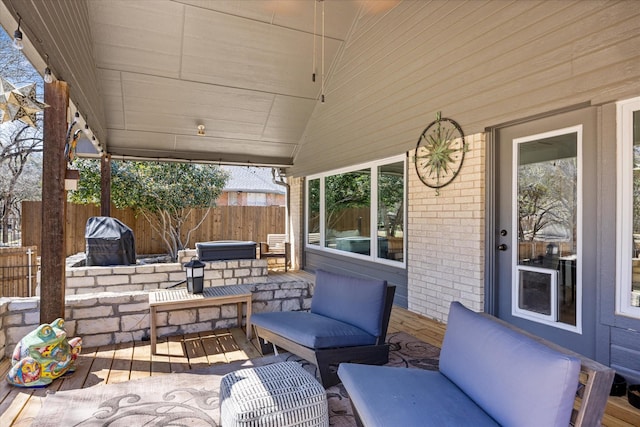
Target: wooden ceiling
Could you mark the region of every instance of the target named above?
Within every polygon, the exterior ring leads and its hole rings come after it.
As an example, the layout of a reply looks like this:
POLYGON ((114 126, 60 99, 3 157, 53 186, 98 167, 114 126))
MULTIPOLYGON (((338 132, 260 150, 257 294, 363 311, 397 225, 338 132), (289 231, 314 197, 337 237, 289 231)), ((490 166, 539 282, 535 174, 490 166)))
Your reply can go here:
MULTIPOLYGON (((2 16, 3 27, 11 34, 18 14, 22 19, 22 29, 32 48, 25 49, 25 55, 39 55, 31 61, 38 65, 46 56, 55 76, 69 83, 73 102, 100 142, 101 147, 114 158, 175 159, 287 167, 292 164, 309 119, 319 102, 321 91, 322 56, 321 19, 323 3, 312 0, 76 0, 2 0, 9 16, 2 16), (314 58, 314 32, 317 79, 312 81, 314 58), (205 125, 205 136, 197 136, 197 125, 205 125), (314 31, 314 5, 317 23, 314 31)), ((369 7, 393 7, 395 1, 325 0, 324 60, 325 82, 331 78, 331 66, 336 60, 355 21, 364 13, 378 13, 369 7)))

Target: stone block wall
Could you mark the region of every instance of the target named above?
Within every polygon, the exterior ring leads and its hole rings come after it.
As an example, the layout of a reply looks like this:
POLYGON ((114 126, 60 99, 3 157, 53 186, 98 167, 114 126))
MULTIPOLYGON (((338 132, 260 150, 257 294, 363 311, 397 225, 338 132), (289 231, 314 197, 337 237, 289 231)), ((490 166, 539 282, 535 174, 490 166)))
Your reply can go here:
MULTIPOLYGON (((166 311, 158 311, 156 320, 158 336, 176 335, 227 328, 237 327, 237 303, 222 306, 166 311)), ((268 283, 256 284, 252 291, 252 311, 255 313, 271 311, 298 311, 310 308, 311 294, 311 284, 306 282, 285 282, 281 283, 268 283)), ((245 310, 242 315, 247 315, 245 310)))
POLYGON ((465 137, 469 150, 465 155, 462 169, 452 183, 440 189, 437 195, 435 190, 424 185, 418 178, 413 164, 409 164, 408 221, 407 231, 408 257, 408 309, 446 323, 451 300, 458 300, 474 311, 483 311, 484 305, 485 164, 485 134, 477 134, 465 137))
MULTIPOLYGON (((86 267, 66 268, 66 295, 88 294, 99 292, 119 292, 148 291, 154 289, 164 289, 185 280, 186 276, 183 263, 188 262, 196 254, 196 250, 187 250, 180 253, 180 262, 172 263, 125 266, 86 267)), ((235 260, 206 262, 204 281, 204 286, 214 286, 261 283, 267 281, 267 260, 253 259, 235 260)))
MULTIPOLYGON (((83 347, 93 347, 149 339, 150 315, 148 303, 148 290, 115 292, 70 295, 66 296, 65 327, 69 337, 80 336, 83 340, 83 347)), ((237 326, 236 304, 215 307, 158 312, 158 336, 184 334, 237 326)), ((16 344, 21 338, 39 325, 39 296, 29 298, 0 298, 0 357, 10 357, 16 344)), ((254 284, 252 310, 256 312, 286 310, 309 310, 313 284, 305 281, 280 282, 272 283, 266 282, 254 284)))

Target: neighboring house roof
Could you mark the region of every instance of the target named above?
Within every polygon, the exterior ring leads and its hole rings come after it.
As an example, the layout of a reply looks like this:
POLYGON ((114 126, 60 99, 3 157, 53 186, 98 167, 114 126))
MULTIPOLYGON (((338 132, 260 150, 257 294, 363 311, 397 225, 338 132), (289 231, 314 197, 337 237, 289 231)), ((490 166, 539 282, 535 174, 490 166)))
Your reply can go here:
POLYGON ((223 191, 228 192, 241 192, 266 193, 285 194, 285 187, 274 183, 272 177, 272 172, 271 168, 236 166, 229 166, 223 165, 219 168, 229 172, 230 177, 223 191))

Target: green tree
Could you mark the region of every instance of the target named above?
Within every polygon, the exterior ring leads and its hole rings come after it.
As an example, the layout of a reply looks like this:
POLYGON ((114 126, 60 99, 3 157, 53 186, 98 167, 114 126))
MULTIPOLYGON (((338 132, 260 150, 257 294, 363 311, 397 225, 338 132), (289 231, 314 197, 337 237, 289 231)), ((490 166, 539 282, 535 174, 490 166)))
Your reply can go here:
POLYGON ((575 242, 575 225, 577 221, 577 212, 575 208, 577 193, 577 164, 575 158, 570 158, 525 165, 520 166, 518 171, 519 189, 518 195, 519 209, 519 241, 534 241, 539 233, 549 226, 560 226, 572 236, 575 242))
MULTIPOLYGON (((378 220, 384 224, 385 231, 388 236, 394 236, 396 232, 403 230, 403 224, 404 180, 404 173, 395 173, 388 171, 381 171, 379 176, 378 185, 378 220)), ((403 167, 403 162, 399 164, 403 167)))
POLYGON ((0 127, 0 230, 2 230, 2 243, 8 243, 10 227, 18 224, 11 224, 11 220, 15 220, 21 217, 21 202, 27 200, 37 200, 41 199, 42 141, 37 131, 27 125, 20 127, 13 122, 0 127))
POLYGON ((325 209, 326 223, 328 228, 341 229, 341 222, 343 215, 351 208, 370 207, 371 181, 371 176, 368 170, 362 170, 330 176, 325 178, 325 209))
MULTIPOLYGON (((155 231, 160 235, 171 258, 176 261, 178 251, 188 246, 192 234, 203 222, 214 205, 228 179, 228 173, 215 166, 188 163, 132 162, 113 161, 111 167, 111 196, 113 204, 118 208, 132 208, 139 215, 143 215, 155 231), (208 209, 194 227, 188 228, 195 209, 208 209)), ((77 203, 100 203, 100 166, 98 160, 76 160, 76 165, 80 172, 80 181, 78 190, 70 193, 70 200, 77 203)))

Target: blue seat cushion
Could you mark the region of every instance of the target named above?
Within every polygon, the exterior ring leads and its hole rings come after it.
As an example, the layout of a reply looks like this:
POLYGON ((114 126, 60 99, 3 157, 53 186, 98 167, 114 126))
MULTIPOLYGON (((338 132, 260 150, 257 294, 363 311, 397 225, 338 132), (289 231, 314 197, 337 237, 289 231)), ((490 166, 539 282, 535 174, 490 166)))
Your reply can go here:
POLYGON ((453 302, 450 307, 447 327, 440 355, 440 371, 461 388, 473 400, 502 425, 523 427, 554 426, 566 427, 569 423, 577 389, 581 363, 578 358, 557 351, 493 320, 468 309, 458 302, 453 302))
POLYGON ((311 312, 347 323, 363 330, 376 337, 382 335, 382 321, 384 312, 387 284, 385 280, 365 278, 360 278, 332 273, 318 269, 316 273, 316 282, 311 304, 311 312))
POLYGON ((277 312, 259 313, 252 316, 252 324, 262 327, 288 339, 304 346, 315 349, 369 345, 376 343, 376 337, 357 327, 340 321, 316 314, 307 312, 295 311, 291 312, 277 312))
POLYGON ((395 367, 362 365, 358 364, 342 363, 338 369, 338 374, 364 425, 368 427, 379 426, 471 426, 476 427, 500 425, 471 400, 454 384, 439 372, 395 367))

